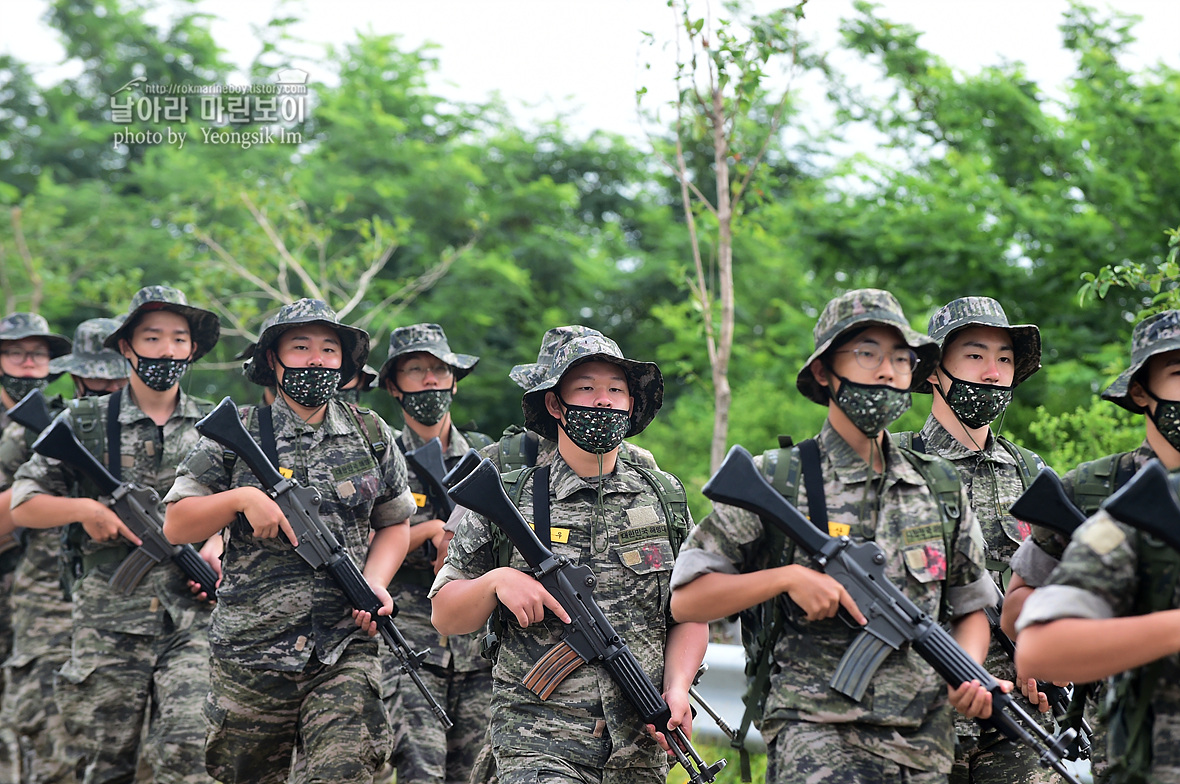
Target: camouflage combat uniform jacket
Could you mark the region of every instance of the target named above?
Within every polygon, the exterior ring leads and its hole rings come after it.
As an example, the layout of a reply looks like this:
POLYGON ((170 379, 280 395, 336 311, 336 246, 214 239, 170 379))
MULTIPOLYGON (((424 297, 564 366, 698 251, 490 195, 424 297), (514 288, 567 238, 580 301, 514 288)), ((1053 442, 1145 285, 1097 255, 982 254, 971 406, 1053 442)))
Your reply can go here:
MULTIPOLYGON (((74 625, 106 631, 159 637, 168 629, 180 631, 209 622, 209 604, 197 601, 189 591, 185 574, 169 559, 154 566, 128 596, 108 582, 132 546, 122 540, 98 543, 83 534, 82 552, 85 574, 74 584, 74 625)), ((124 390, 119 407, 121 479, 149 487, 163 496, 172 485, 177 465, 200 438, 193 426, 203 415, 196 400, 181 391, 177 407, 161 428, 136 405, 131 394, 124 390)), ((58 461, 34 454, 17 472, 13 490, 13 507, 40 493, 64 497, 70 496, 74 483, 73 473, 58 461)), ((96 401, 97 428, 106 433, 108 397, 83 399, 96 401)), ((69 401, 63 416, 73 425, 72 413, 81 401, 69 401)))
MULTIPOLYGON (((649 483, 624 461, 617 461, 614 473, 602 477, 603 506, 598 507, 597 479, 581 479, 555 452, 550 476, 551 550, 592 569, 598 580, 594 593, 599 606, 624 638, 653 683, 662 690, 665 640, 671 625, 669 581, 673 560, 664 511, 649 483)), ((493 672, 491 740, 502 773, 511 768, 514 756, 554 756, 587 768, 666 768, 668 758, 649 737, 635 712, 602 664, 584 665, 573 672, 543 701, 520 682, 528 671, 561 638, 564 625, 550 613, 543 622, 522 629, 513 615, 504 612, 504 636, 493 672)), ((475 579, 495 567, 490 522, 470 511, 463 519, 431 592, 431 597, 453 579, 475 579)), ((532 520, 533 483, 529 480, 522 489, 519 506, 525 520, 532 520)), ((523 571, 529 568, 514 549, 510 565, 523 571)))
MULTIPOLYGON (((430 647, 425 663, 458 672, 467 672, 490 669, 491 664, 480 655, 481 634, 441 636, 430 623, 431 604, 427 594, 434 579, 434 571, 423 546, 409 552, 389 588, 399 611, 397 621, 399 628, 415 650, 430 647)), ((410 518, 411 526, 439 517, 440 513, 430 501, 424 485, 412 470, 408 474, 409 485, 417 507, 410 518)), ((443 457, 448 471, 469 451, 470 446, 459 430, 452 425, 449 436, 450 444, 443 457)), ((427 443, 411 429, 407 427, 399 436, 408 452, 427 443)), ((401 666, 390 656, 386 666, 385 681, 396 679, 401 666)))
MULTIPOLYGON (((984 449, 978 451, 969 449, 952 436, 934 416, 930 416, 920 432, 927 453, 941 457, 952 463, 957 470, 981 528, 986 548, 986 568, 1001 592, 1006 588, 1009 562, 1019 546, 1030 534, 1030 525, 1013 517, 1008 510, 1023 493, 1024 488, 1017 461, 998 441, 990 430, 984 449)), ((995 677, 1016 682, 1015 666, 996 640, 994 634, 984 665, 985 669, 995 677)), ((955 733, 962 737, 978 737, 982 731, 979 722, 955 714, 955 733)), ((1051 714, 1037 714, 1045 727, 1052 727, 1051 714)), ((1035 473, 1040 466, 1028 466, 1035 473)))
MULTIPOLYGON (((1021 545, 1011 559, 1010 564, 1014 573, 1019 575, 1028 585, 1035 587, 1045 584, 1052 572, 1059 562, 1068 543, 1062 536, 1041 526, 1032 525, 1031 534, 1021 545)), ((1146 440, 1130 454, 1133 468, 1130 474, 1136 472, 1157 456, 1146 440)), ((1076 503, 1075 487, 1077 480, 1077 467, 1060 477, 1067 496, 1076 503)))
MULTIPOLYGON (((1031 625, 1066 618, 1103 619, 1144 613, 1145 595, 1155 595, 1160 587, 1150 586, 1143 556, 1144 539, 1135 530, 1117 521, 1104 510, 1098 512, 1077 529, 1060 562, 1046 584, 1036 590, 1026 601, 1017 623, 1018 633, 1031 625)), ((1180 654, 1172 654, 1158 661, 1159 673, 1151 698, 1153 719, 1151 781, 1167 782, 1180 781, 1180 681, 1180 654)), ((1180 608, 1180 581, 1173 581, 1168 607, 1180 608)))
MULTIPOLYGON (((314 652, 320 662, 333 665, 350 642, 369 639, 356 627, 345 595, 326 571, 314 571, 294 550, 285 537, 256 539, 249 523, 239 516, 224 532, 223 576, 210 632, 211 654, 247 667, 288 672, 302 672, 314 652)), ((324 421, 315 427, 303 423, 280 397, 272 407, 279 467, 291 470, 300 485, 315 487, 323 497, 318 513, 359 568, 363 568, 369 548, 369 532, 405 521, 415 506, 407 486, 404 459, 392 444, 392 431, 381 421, 381 440, 390 445, 378 465, 352 408, 337 400, 330 401, 324 421)), ((186 497, 208 495, 247 485, 260 487, 259 481, 241 459, 232 462, 233 477, 227 475, 223 447, 208 439, 202 439, 177 468, 177 479, 164 501, 171 503, 186 497)), ((251 436, 259 440, 258 417, 252 406, 240 410, 251 436)))
MULTIPOLYGON (((888 434, 885 439, 885 475, 874 476, 865 462, 826 421, 818 437, 830 531, 849 534, 854 541, 875 540, 887 557, 886 573, 922 611, 948 621, 995 604, 996 592, 984 569, 984 546, 981 531, 964 493, 960 503, 962 516, 947 553, 938 504, 920 473, 897 454, 888 434)), ((799 618, 785 628, 776 645, 770 685, 761 732, 770 742, 787 721, 856 724, 849 742, 900 765, 919 770, 949 772, 953 761, 952 723, 945 682, 909 645, 889 655, 875 674, 861 703, 854 703, 827 684, 856 633, 837 618, 813 622, 799 618)), ((716 503, 713 511, 690 535, 680 553, 672 587, 684 585, 706 572, 747 573, 768 567, 770 556, 763 524, 753 513, 716 503)), ((801 481, 797 506, 806 515, 808 511, 806 488, 801 481)), ((796 549, 793 562, 810 566, 810 558, 796 549)))
MULTIPOLYGON (((63 597, 60 568, 61 528, 48 529, 25 529, 21 534, 25 547, 13 575, 13 594, 11 599, 14 634, 12 655, 3 665, 19 669, 40 656, 53 655, 69 658, 72 616, 71 602, 63 597)), ((12 422, 0 435, 0 490, 11 487, 17 470, 31 457, 30 436, 23 426, 12 422)), ((59 398, 49 401, 51 413, 56 413, 65 403, 59 398)))

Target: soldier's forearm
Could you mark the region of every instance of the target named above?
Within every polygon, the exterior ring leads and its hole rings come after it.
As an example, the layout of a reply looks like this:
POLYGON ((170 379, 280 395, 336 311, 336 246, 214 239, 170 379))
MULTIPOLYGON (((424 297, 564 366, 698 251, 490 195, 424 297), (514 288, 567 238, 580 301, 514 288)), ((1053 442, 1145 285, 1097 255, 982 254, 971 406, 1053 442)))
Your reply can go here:
POLYGON ((665 646, 663 690, 679 689, 685 692, 690 688, 703 659, 708 644, 709 630, 707 622, 678 623, 669 629, 665 646))
POLYGON ((400 524, 379 529, 374 533, 364 568, 363 573, 371 585, 388 586, 403 562, 409 546, 410 527, 407 521, 400 524))
POLYGON ((7 537, 11 536, 15 528, 10 507, 12 494, 11 489, 0 492, 0 549, 3 549, 3 543, 7 537))
POLYGON ((46 494, 39 494, 29 498, 21 504, 11 510, 11 518, 13 523, 18 526, 41 529, 58 527, 90 517, 93 505, 100 503, 94 499, 58 497, 46 494))

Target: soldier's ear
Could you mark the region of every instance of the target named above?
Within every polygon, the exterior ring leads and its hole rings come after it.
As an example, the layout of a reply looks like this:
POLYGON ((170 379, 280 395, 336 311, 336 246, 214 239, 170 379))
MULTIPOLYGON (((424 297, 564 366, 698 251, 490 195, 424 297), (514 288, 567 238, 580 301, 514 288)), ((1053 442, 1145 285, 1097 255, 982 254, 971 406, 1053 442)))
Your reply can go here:
POLYGON ((1128 387, 1128 395, 1135 404, 1144 409, 1150 409, 1151 398, 1138 380, 1133 380, 1128 387))
POLYGON ((561 408, 555 393, 551 391, 547 391, 544 398, 546 408, 550 415, 559 422, 563 421, 561 408))
POLYGON ((825 387, 830 385, 830 380, 827 374, 827 370, 821 358, 814 359, 810 366, 811 371, 817 383, 825 387))

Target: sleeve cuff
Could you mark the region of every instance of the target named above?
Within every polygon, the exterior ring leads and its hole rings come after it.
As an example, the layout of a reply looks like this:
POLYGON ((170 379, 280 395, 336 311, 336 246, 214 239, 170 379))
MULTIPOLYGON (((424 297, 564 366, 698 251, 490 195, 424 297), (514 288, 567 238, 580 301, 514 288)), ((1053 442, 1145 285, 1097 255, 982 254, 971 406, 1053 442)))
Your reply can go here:
POLYGON ((695 548, 687 548, 681 550, 675 562, 671 578, 670 587, 675 589, 691 582, 704 574, 716 572, 731 574, 736 574, 737 570, 728 560, 718 554, 695 548))
POLYGON ((373 513, 370 519, 370 524, 373 529, 381 529, 402 523, 410 517, 417 508, 411 491, 407 488, 401 495, 374 508, 373 513))
POLYGON ((1039 587, 1046 584, 1049 577, 1060 561, 1047 553, 1030 537, 1022 542, 1010 560, 1010 566, 1013 572, 1018 575, 1031 587, 1039 587))
POLYGON ((973 612, 996 606, 999 600, 998 591, 989 574, 985 574, 977 580, 965 586, 955 586, 947 589, 948 603, 951 609, 951 619, 960 618, 973 612))
POLYGON ((436 576, 434 581, 428 593, 427 598, 432 599, 440 591, 443 586, 452 581, 470 579, 469 576, 464 573, 459 569, 448 563, 444 562, 436 576))
POLYGON ((11 488, 12 493, 10 507, 14 509, 27 501, 36 495, 45 494, 44 489, 39 486, 36 482, 26 479, 16 479, 11 488))
POLYGON ((1064 618, 1105 619, 1116 617, 1113 608, 1106 601, 1089 591, 1077 587, 1065 585, 1049 585, 1037 589, 1026 601, 1016 624, 1016 630, 1018 634, 1030 625, 1048 622, 1064 618))
POLYGON ((164 504, 172 503, 188 497, 197 497, 208 496, 212 494, 212 490, 191 477, 185 476, 178 476, 163 500, 164 504))

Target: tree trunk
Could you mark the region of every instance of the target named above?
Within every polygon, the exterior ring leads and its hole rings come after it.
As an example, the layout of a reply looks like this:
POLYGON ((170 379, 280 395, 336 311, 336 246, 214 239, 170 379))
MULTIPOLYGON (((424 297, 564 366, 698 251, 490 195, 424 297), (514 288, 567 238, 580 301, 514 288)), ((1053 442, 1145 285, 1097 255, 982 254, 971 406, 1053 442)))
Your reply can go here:
POLYGON ((727 445, 731 391, 728 379, 728 368, 732 350, 734 326, 734 297, 732 263, 732 210, 728 162, 729 150, 725 130, 725 114, 721 89, 713 89, 712 120, 717 190, 718 248, 718 291, 720 302, 719 338, 712 373, 715 399, 714 426, 711 447, 711 471, 715 473, 724 458, 727 445))

